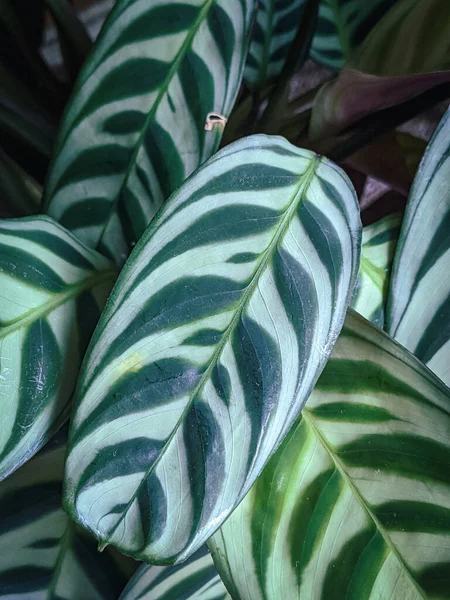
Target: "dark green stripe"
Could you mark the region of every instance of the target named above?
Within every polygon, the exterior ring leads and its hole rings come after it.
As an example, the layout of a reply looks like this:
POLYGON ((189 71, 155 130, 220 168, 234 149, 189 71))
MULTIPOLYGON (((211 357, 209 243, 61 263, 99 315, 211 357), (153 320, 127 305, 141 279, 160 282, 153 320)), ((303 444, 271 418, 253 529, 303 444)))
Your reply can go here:
POLYGON ((392 420, 398 420, 396 416, 392 414, 387 410, 373 405, 354 403, 355 402, 328 402, 322 405, 309 407, 308 412, 313 415, 322 420, 355 423, 380 423, 392 420))
POLYGON ((54 293, 61 293, 67 291, 68 285, 61 277, 44 262, 32 254, 19 248, 6 245, 0 244, 0 272, 9 275, 13 278, 43 291, 54 293))
MULTIPOLYGON (((33 523, 53 513, 59 513, 61 505, 61 481, 56 481, 37 484, 14 490, 3 495, 0 501, 0 513, 2 516, 0 523, 0 535, 4 535, 17 529, 24 526, 33 527, 33 523)), ((47 532, 46 535, 50 534, 53 532, 47 532)), ((62 480, 62 471, 60 475, 62 480)))
POLYGON ((144 478, 146 472, 158 457, 164 445, 164 442, 144 437, 135 437, 135 438, 108 446, 104 447, 98 451, 91 463, 86 467, 79 479, 76 492, 78 496, 83 490, 102 482, 122 477, 136 473, 142 473, 142 478, 144 478))
POLYGON ((353 441, 340 447, 338 453, 347 466, 378 470, 382 473, 388 473, 415 479, 424 482, 431 481, 443 483, 448 485, 450 477, 450 449, 439 442, 415 435, 407 435, 399 433, 389 433, 385 435, 381 434, 364 435, 353 441))
MULTIPOLYGON (((373 547, 371 543, 376 535, 379 535, 373 524, 367 524, 365 529, 359 532, 341 548, 339 554, 331 558, 326 573, 321 592, 321 600, 341 600, 348 597, 347 595, 351 584, 354 572, 357 570, 359 562, 365 553, 373 554, 376 550, 375 559, 379 562, 384 555, 384 548, 378 544, 373 547)), ((352 599, 353 600, 359 600, 359 597, 352 599)))
MULTIPOLYGON (((129 148, 122 147, 118 144, 107 144, 90 148, 75 156, 75 158, 67 168, 61 172, 61 176, 56 185, 60 189, 67 185, 92 178, 115 175, 123 173, 126 169, 131 158, 132 152, 129 148)), ((76 211, 80 216, 80 223, 84 223, 88 225, 93 223, 87 219, 87 214, 82 212, 86 206, 86 202, 95 200, 95 204, 92 211, 93 216, 98 219, 98 215, 105 212, 105 207, 104 200, 95 197, 89 198, 86 197, 72 207, 66 210, 63 218, 67 219, 66 214, 70 215, 76 211)), ((80 228, 80 224, 74 226, 80 228)), ((113 206, 110 201, 108 205, 113 206)), ((60 219, 61 224, 64 219, 60 219)))
POLYGON ((190 277, 181 278, 169 284, 150 298, 133 320, 125 329, 115 337, 103 359, 103 364, 107 364, 122 355, 127 349, 141 340, 162 330, 172 330, 179 326, 227 311, 237 310, 241 298, 245 287, 245 282, 236 282, 230 279, 210 276, 190 277))
POLYGON ((326 471, 319 474, 309 485, 305 487, 294 508, 288 531, 288 542, 292 566, 294 567, 299 587, 302 583, 304 574, 314 555, 322 544, 325 535, 339 498, 344 488, 344 482, 338 471, 331 467, 326 471))
MULTIPOLYGON (((55 335, 45 319, 41 319, 31 324, 24 339, 22 347, 20 379, 18 405, 12 432, 0 456, 7 456, 14 448, 20 444, 22 439, 33 425, 41 412, 45 410, 54 399, 63 376, 63 370, 62 359, 55 335)), ((49 417, 48 427, 52 426, 61 413, 64 407, 59 403, 54 409, 51 417, 49 417)), ((34 442, 35 447, 43 441, 38 437, 34 442)), ((28 451, 34 449, 29 446, 28 451)))
MULTIPOLYGON (((212 106, 214 106, 214 93, 215 89, 213 77, 205 62, 194 51, 187 51, 180 65, 178 73, 182 89, 184 90, 186 103, 196 128, 200 157, 203 153, 205 137, 206 133, 204 127, 205 119, 212 106)), ((175 185, 171 190, 175 190, 175 185)))
POLYGON ((327 216, 309 201, 304 200, 299 204, 297 212, 299 219, 312 242, 319 256, 320 260, 327 271, 329 276, 332 290, 332 299, 333 307, 336 303, 336 296, 337 290, 341 276, 341 267, 343 260, 340 237, 335 228, 327 216))
POLYGON ((250 471, 260 443, 261 438, 264 434, 270 417, 274 409, 274 403, 279 399, 282 377, 282 366, 279 346, 261 326, 246 315, 242 314, 232 335, 232 346, 243 391, 247 414, 249 418, 251 431, 246 472, 250 471))
MULTIPOLYGON (((116 66, 101 80, 98 87, 91 94, 77 120, 72 127, 72 130, 84 119, 98 109, 111 102, 115 102, 146 94, 158 89, 164 82, 170 70, 170 64, 154 58, 134 57, 116 66)), ((67 179, 67 171, 64 178, 67 179)))
MULTIPOLYGON (((450 338, 450 293, 436 311, 433 317, 423 333, 414 351, 415 356, 421 360, 426 365, 433 357, 447 342, 450 338)), ((450 361, 450 356, 446 358, 450 361)))
POLYGON ((103 124, 103 131, 112 135, 126 135, 138 133, 144 127, 146 120, 146 114, 136 110, 124 110, 106 118, 103 124))
POLYGON ((96 197, 91 197, 84 200, 78 200, 75 205, 68 206, 58 220, 62 226, 70 230, 74 230, 85 227, 89 227, 99 225, 103 225, 108 219, 112 210, 112 204, 109 199, 96 197))
POLYGON ((110 56, 116 51, 139 42, 175 34, 188 29, 193 25, 199 13, 199 8, 189 4, 177 3, 171 3, 166 6, 155 7, 145 13, 139 15, 127 26, 123 27, 122 31, 109 50, 108 55, 110 56))
POLYGON ((185 339, 182 343, 186 345, 191 345, 208 346, 217 345, 220 341, 224 333, 224 331, 208 328, 210 329, 201 329, 196 332, 192 335, 185 339))
MULTIPOLYGON (((170 134, 156 122, 151 122, 145 134, 143 149, 141 148, 137 163, 146 164, 140 153, 146 153, 148 159, 152 165, 159 182, 164 199, 167 199, 171 194, 184 180, 186 176, 183 162, 181 158, 179 150, 175 144, 170 134)), ((160 208, 159 204, 154 206, 155 212, 160 208)), ((152 202, 151 196, 148 201, 152 202)))
POLYGON ((310 274, 287 252, 280 248, 275 253, 273 260, 275 283, 288 318, 292 325, 298 342, 298 356, 299 374, 297 378, 297 386, 299 386, 311 355, 311 351, 314 340, 315 324, 318 313, 318 304, 314 282, 310 274))
MULTIPOLYGON (((17 237, 21 239, 26 239, 40 245, 44 248, 49 250, 55 254, 60 258, 70 263, 74 266, 84 269, 93 270, 93 263, 74 246, 75 242, 71 244, 61 237, 56 234, 50 233, 47 231, 20 229, 20 230, 0 228, 0 232, 10 236, 17 237)), ((36 221, 36 227, 39 227, 39 221, 36 221)))
POLYGON ((390 550, 379 531, 375 533, 360 555, 356 563, 350 578, 345 596, 346 600, 369 600, 375 583, 385 561, 390 554, 390 550))
POLYGON ((142 413, 151 409, 155 409, 179 398, 193 390, 201 377, 202 373, 196 366, 181 358, 165 358, 153 363, 139 367, 126 373, 116 380, 105 396, 90 414, 88 419, 84 420, 77 430, 76 435, 78 439, 83 439, 102 426, 122 416, 142 413))
MULTIPOLYGON (((266 231, 275 230, 281 216, 278 211, 257 205, 245 204, 239 204, 219 208, 210 211, 193 223, 179 235, 167 243, 149 262, 141 271, 135 282, 134 287, 146 279, 151 272, 171 259, 195 248, 248 237, 262 233, 266 231)), ((262 253, 267 247, 261 247, 262 253)))
POLYGON ((187 471, 189 476, 190 496, 193 508, 193 525, 191 531, 190 540, 193 540, 202 528, 208 526, 211 516, 216 509, 216 505, 222 493, 222 486, 226 480, 225 451, 225 445, 222 432, 208 404, 195 398, 187 410, 183 425, 183 437, 186 454, 187 471))
MULTIPOLYGON (((389 530, 415 532, 423 532, 443 535, 450 532, 450 509, 426 502, 401 500, 393 500, 374 507, 373 510, 384 527, 389 530)), ((450 483, 450 471, 449 475, 447 483, 450 483)))

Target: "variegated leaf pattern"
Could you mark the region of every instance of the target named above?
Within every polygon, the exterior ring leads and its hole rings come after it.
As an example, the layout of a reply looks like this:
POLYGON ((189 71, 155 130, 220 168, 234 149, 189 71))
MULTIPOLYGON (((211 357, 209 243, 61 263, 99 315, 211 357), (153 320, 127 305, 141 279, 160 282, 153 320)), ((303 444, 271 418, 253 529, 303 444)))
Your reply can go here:
POLYGON ((111 263, 96 252, 86 247, 49 217, 42 216, 0 221, 0 360, 0 480, 16 469, 40 448, 67 418, 79 368, 90 338, 115 279, 116 273, 111 263))
POLYGON ((205 121, 210 111, 228 117, 234 103, 243 73, 250 26, 254 11, 254 0, 118 0, 79 79, 78 87, 64 119, 46 189, 45 203, 47 212, 91 247, 95 247, 121 264, 163 202, 199 165, 213 154, 220 141, 222 129, 220 122, 209 131, 205 131, 205 121))
POLYGON ((357 312, 381 328, 383 327, 385 315, 385 306, 388 292, 391 267, 403 215, 396 213, 387 216, 374 223, 363 228, 361 258, 358 276, 351 305, 357 312))
POLYGON ((348 0, 322 0, 319 9, 317 28, 311 47, 311 58, 316 61, 332 69, 339 69, 343 67, 345 62, 350 56, 353 50, 359 46, 374 26, 397 0, 348 0))
POLYGON ((66 448, 58 434, 58 440, 54 441, 9 478, 0 484, 0 510, 2 518, 0 524, 0 600, 117 600, 126 582, 115 568, 108 555, 97 552, 95 539, 73 524, 61 508, 61 492, 65 452, 66 448))
POLYGON ((217 572, 210 554, 206 546, 204 546, 182 564, 169 567, 162 567, 143 565, 137 571, 124 590, 119 600, 181 600, 226 600, 230 597, 217 572))
POLYGON ((450 109, 448 109, 433 135, 417 172, 409 197, 394 260, 387 310, 386 331, 412 352, 446 383, 450 385, 450 179, 450 109))
POLYGON ((110 543, 125 553, 152 563, 167 564, 183 561, 206 541, 244 496, 299 413, 329 355, 342 324, 357 271, 361 229, 357 200, 348 178, 337 166, 309 151, 297 149, 282 138, 257 135, 232 143, 211 159, 172 196, 144 234, 121 273, 89 348, 79 382, 66 468, 65 501, 68 512, 105 544, 110 543))
POLYGON ((233 598, 239 600, 304 600, 397 600, 442 599, 450 597, 450 390, 404 348, 350 309, 331 357, 298 420, 245 499, 209 542, 217 568, 233 598))
POLYGON ((258 7, 256 21, 253 27, 251 41, 244 74, 244 81, 250 89, 258 89, 265 85, 267 81, 279 75, 284 65, 291 45, 299 28, 306 0, 260 0, 258 7))

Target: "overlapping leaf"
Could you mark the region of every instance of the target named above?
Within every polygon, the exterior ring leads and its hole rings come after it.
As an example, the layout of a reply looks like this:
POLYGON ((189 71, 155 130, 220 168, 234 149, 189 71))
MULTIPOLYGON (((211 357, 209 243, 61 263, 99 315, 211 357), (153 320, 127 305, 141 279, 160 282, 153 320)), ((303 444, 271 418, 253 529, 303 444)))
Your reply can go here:
POLYGON ((225 600, 230 598, 216 570, 210 554, 206 547, 202 547, 183 564, 172 567, 159 567, 143 565, 137 571, 124 590, 119 600, 181 600, 225 600))
POLYGON ((247 492, 299 413, 330 353, 341 326, 356 274, 360 240, 359 210, 352 186, 339 168, 308 151, 300 150, 279 137, 254 136, 229 145, 195 173, 165 206, 147 230, 122 271, 87 354, 79 384, 66 469, 65 500, 68 512, 105 544, 110 543, 134 557, 163 564, 182 561, 204 543, 247 492))
POLYGON ((401 346, 355 313, 349 311, 341 334, 330 358, 302 414, 245 499, 209 542, 218 569, 233 598, 240 600, 297 599, 358 600, 450 598, 450 390, 401 346))
POLYGON ((388 302, 386 330, 438 375, 446 384, 450 384, 450 174, 450 108, 441 121, 426 151, 413 184, 407 206, 394 261, 388 302))
POLYGON ((61 493, 65 448, 59 438, 43 450, 27 464, 0 485, 0 511, 2 516, 0 526, 0 598, 7 600, 44 600, 52 598, 62 600, 116 600, 125 583, 108 556, 97 551, 95 540, 85 532, 76 528, 61 508, 61 493))
POLYGON ((96 247, 122 264, 133 244, 137 241, 164 200, 205 160, 217 149, 222 129, 220 122, 210 131, 205 131, 205 121, 210 111, 228 117, 237 94, 242 76, 255 0, 186 0, 182 3, 175 0, 119 0, 107 21, 94 51, 82 72, 75 95, 66 114, 47 187, 46 205, 49 214, 91 246, 96 247))
POLYGON ((450 81, 450 3, 439 0, 401 0, 394 5, 377 24, 362 45, 346 63, 346 67, 336 80, 325 85, 315 99, 310 127, 310 137, 320 140, 324 136, 334 135, 371 113, 400 105, 450 81))
POLYGON ((391 267, 402 219, 400 213, 387 216, 371 225, 363 228, 361 260, 359 272, 351 305, 357 312, 381 328, 383 327, 385 315, 385 306, 388 292, 391 267))
POLYGON ((79 367, 91 335, 115 278, 115 272, 111 264, 96 252, 85 247, 49 217, 29 218, 0 221, 0 286, 2 291, 0 301, 0 423, 0 479, 6 477, 39 449, 68 416, 69 402, 74 389, 79 367))
POLYGON ((292 43, 299 28, 306 0, 262 0, 259 4, 244 74, 244 81, 250 89, 259 89, 271 79, 280 74, 289 52, 292 43))
POLYGON ((391 10, 383 17, 351 59, 351 66, 367 73, 383 76, 410 75, 417 73, 426 73, 450 69, 450 4, 441 0, 402 0, 395 3, 391 10))
POLYGON ((365 0, 322 0, 319 9, 319 15, 317 29, 311 48, 311 57, 316 61, 333 69, 340 69, 349 57, 354 49, 358 47, 376 23, 393 4, 396 0, 373 0, 369 2, 365 0))

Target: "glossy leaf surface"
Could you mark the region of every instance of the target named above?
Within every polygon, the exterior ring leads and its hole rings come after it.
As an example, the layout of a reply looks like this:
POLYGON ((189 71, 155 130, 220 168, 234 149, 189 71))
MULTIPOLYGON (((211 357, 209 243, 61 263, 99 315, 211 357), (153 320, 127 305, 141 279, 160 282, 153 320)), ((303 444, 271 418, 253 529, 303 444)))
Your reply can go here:
POLYGON ((205 160, 218 148, 222 130, 221 124, 214 126, 212 131, 205 131, 205 121, 210 112, 228 117, 239 89, 248 43, 249 29, 253 14, 254 0, 153 0, 118 0, 79 79, 77 90, 66 114, 47 185, 46 204, 48 213, 90 246, 97 248, 121 264, 165 199, 205 160))
POLYGON ((299 413, 329 355, 341 327, 357 270, 360 240, 359 208, 350 182, 338 167, 277 137, 253 136, 229 145, 195 173, 166 204, 141 239, 121 273, 88 352, 78 387, 66 472, 65 503, 70 514, 105 543, 111 543, 125 553, 155 563, 181 562, 203 544, 244 496, 299 413))
POLYGON ((277 598, 327 600, 355 599, 360 600, 450 598, 450 391, 433 374, 396 342, 354 312, 349 311, 341 334, 330 358, 302 414, 245 499, 209 542, 217 567, 234 600, 273 600, 277 598))
POLYGON ((450 3, 440 0, 402 0, 395 3, 391 10, 382 18, 351 59, 350 65, 367 73, 384 76, 409 75, 417 73, 427 73, 446 70, 450 69, 450 3))
POLYGON ((385 307, 389 286, 389 278, 398 237, 402 218, 400 214, 393 214, 363 228, 362 247, 360 267, 351 305, 357 312, 381 328, 383 327, 385 315, 385 307))
POLYGON ((373 0, 369 2, 365 0, 322 0, 319 9, 319 15, 316 33, 311 48, 311 58, 316 61, 332 69, 338 69, 342 67, 355 48, 359 46, 375 24, 392 5, 396 0, 373 0))
POLYGON ((0 221, 0 385, 2 399, 0 406, 0 479, 4 478, 34 454, 68 417, 69 402, 74 389, 81 361, 116 275, 112 266, 104 257, 80 244, 76 239, 48 217, 31 217, 21 219, 0 221))
POLYGON ((294 38, 300 25, 306 0, 260 0, 255 23, 252 32, 252 36, 244 74, 244 81, 250 89, 259 89, 271 79, 279 75, 284 65, 294 38))
POLYGON ((135 574, 124 590, 119 600, 181 600, 226 600, 230 597, 217 572, 210 554, 206 547, 202 547, 184 563, 171 567, 161 567, 142 565, 135 574))
POLYGON ((29 462, 0 485, 0 509, 1 513, 0 536, 0 598, 7 600, 81 600, 116 600, 125 583, 108 556, 97 551, 95 540, 85 532, 76 528, 61 508, 61 491, 66 445, 53 441, 29 462))
POLYGON ((394 261, 388 304, 386 330, 412 352, 446 383, 450 384, 450 179, 450 110, 447 110, 428 146, 415 178, 408 201, 394 261))

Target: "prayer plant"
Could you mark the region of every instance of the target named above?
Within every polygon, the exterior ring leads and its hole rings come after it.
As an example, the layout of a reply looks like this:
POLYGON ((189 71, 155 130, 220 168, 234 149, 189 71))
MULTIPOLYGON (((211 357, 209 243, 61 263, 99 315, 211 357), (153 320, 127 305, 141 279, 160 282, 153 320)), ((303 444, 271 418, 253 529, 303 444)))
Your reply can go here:
POLYGON ((450 108, 450 2, 439 0, 117 0, 94 43, 68 0, 37 0, 31 12, 22 1, 0 0, 0 203, 0 457, 0 599, 17 600, 325 600, 450 599, 450 108), (51 26, 57 31, 63 62, 55 72, 42 57, 41 35, 51 26))

